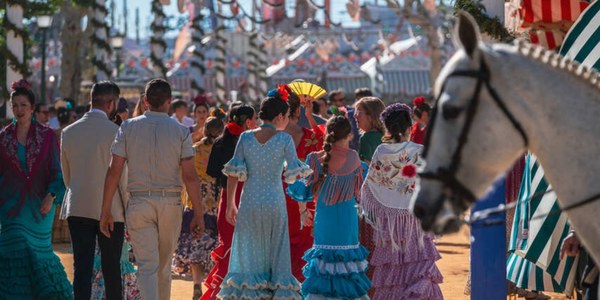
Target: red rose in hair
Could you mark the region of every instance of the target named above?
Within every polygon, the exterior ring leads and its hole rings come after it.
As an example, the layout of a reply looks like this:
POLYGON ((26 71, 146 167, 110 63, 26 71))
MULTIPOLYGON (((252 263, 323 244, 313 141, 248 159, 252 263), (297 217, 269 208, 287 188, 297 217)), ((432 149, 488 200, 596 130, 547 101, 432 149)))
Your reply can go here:
POLYGON ((417 97, 413 99, 413 102, 414 106, 418 106, 424 103, 425 103, 425 98, 421 96, 419 97, 417 97))
POLYGON ((278 85, 278 90, 279 98, 282 100, 287 102, 289 97, 288 86, 283 84, 279 84, 281 85, 278 85))
POLYGON ((412 178, 416 176, 417 175, 416 166, 412 164, 407 164, 403 166, 401 170, 401 173, 403 177, 412 178))
POLYGON ((11 90, 14 91, 18 88, 23 88, 29 90, 32 88, 32 84, 28 82, 28 81, 24 79, 21 79, 17 81, 11 83, 11 90))

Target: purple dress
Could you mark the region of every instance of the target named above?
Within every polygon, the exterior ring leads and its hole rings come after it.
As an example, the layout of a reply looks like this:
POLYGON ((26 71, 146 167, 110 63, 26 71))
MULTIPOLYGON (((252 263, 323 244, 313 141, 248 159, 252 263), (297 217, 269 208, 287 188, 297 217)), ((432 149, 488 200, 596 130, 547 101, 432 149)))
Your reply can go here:
POLYGON ((361 190, 360 207, 364 216, 374 229, 376 246, 370 262, 374 269, 372 285, 375 290, 373 299, 377 300, 390 299, 398 300, 403 299, 444 299, 439 286, 443 278, 434 261, 441 259, 433 240, 433 236, 422 231, 418 220, 408 209, 409 203, 416 186, 416 167, 421 164, 420 155, 423 146, 410 142, 405 143, 383 144, 379 146, 373 155, 369 172, 361 190))

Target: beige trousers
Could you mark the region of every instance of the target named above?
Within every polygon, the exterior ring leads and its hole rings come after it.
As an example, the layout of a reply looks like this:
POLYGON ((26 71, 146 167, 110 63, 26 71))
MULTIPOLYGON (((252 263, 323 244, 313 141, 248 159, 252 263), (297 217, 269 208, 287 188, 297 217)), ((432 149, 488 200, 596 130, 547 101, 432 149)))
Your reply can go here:
POLYGON ((171 282, 171 267, 173 254, 176 248, 181 228, 183 210, 180 197, 142 196, 131 196, 126 212, 126 223, 138 268, 137 277, 137 282, 143 300, 170 300, 171 282))

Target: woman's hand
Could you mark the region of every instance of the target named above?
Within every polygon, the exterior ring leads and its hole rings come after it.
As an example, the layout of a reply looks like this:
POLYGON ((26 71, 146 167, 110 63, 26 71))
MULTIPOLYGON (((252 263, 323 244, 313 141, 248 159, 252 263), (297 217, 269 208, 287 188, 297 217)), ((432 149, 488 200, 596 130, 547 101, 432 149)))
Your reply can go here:
POLYGON ((39 210, 40 214, 42 214, 42 216, 44 216, 48 213, 49 213, 53 206, 53 203, 56 197, 49 193, 46 196, 43 200, 39 210))
POLYGON ((236 205, 228 205, 226 213, 226 218, 227 222, 234 226, 235 226, 237 219, 237 215, 238 211, 237 207, 234 206, 236 205))

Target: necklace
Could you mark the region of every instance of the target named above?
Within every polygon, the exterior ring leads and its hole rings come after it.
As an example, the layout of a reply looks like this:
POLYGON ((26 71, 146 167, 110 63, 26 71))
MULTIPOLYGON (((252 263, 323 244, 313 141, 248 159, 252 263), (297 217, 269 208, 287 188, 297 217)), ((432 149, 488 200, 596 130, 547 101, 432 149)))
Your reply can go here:
POLYGON ((277 130, 275 126, 272 124, 268 123, 264 123, 260 125, 260 127, 274 129, 272 130, 277 130))

